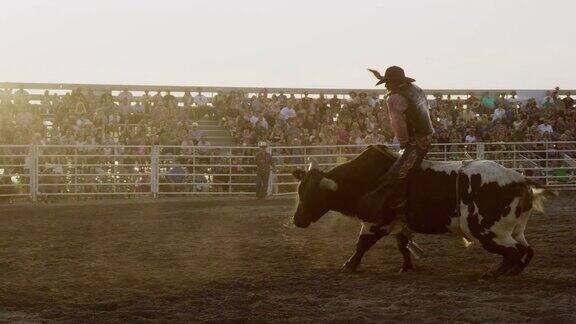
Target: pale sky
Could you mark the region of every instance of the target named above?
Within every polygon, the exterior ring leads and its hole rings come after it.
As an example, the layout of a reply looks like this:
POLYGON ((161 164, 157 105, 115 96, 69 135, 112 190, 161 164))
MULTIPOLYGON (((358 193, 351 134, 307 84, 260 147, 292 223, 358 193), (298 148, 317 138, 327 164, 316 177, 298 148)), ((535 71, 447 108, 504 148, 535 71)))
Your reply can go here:
POLYGON ((41 82, 234 86, 353 88, 374 88, 375 80, 365 69, 371 67, 384 71, 388 65, 399 65, 424 88, 514 88, 519 89, 576 88, 576 1, 570 0, 385 0, 344 1, 336 0, 235 0, 5 0, 0 4, 0 82, 41 82))

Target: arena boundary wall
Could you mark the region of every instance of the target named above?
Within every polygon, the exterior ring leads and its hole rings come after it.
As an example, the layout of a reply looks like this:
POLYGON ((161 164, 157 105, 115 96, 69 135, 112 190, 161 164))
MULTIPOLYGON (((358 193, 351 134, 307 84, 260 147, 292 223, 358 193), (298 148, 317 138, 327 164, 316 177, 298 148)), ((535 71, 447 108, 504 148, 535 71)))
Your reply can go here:
MULTIPOLYGON (((153 197, 199 195, 254 195, 257 172, 253 157, 260 148, 243 146, 184 146, 58 145, 1 145, 0 150, 0 200, 9 201, 27 200, 34 201, 45 201, 70 197, 77 199, 84 197, 119 196, 127 197, 146 196, 153 197)), ((576 190, 576 142, 522 142, 518 143, 461 143, 433 144, 428 159, 445 161, 472 159, 489 159, 523 173, 528 177, 554 188, 576 190)), ((353 158, 364 149, 367 145, 341 145, 337 146, 274 146, 268 148, 276 163, 270 175, 269 191, 271 195, 295 194, 297 183, 290 173, 297 168, 306 168, 311 159, 317 160, 321 168, 328 169, 353 158)))

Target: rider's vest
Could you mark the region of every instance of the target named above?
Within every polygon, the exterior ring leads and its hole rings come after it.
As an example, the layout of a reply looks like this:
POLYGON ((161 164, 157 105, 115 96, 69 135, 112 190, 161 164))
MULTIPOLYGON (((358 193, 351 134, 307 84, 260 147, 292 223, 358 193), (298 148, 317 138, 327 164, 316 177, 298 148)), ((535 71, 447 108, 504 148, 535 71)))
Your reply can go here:
POLYGON ((395 94, 399 94, 407 100, 408 104, 408 108, 405 113, 407 122, 409 135, 410 137, 417 136, 425 136, 434 133, 434 129, 430 118, 429 111, 430 108, 425 94, 422 89, 410 82, 408 85, 395 89, 390 93, 395 94))

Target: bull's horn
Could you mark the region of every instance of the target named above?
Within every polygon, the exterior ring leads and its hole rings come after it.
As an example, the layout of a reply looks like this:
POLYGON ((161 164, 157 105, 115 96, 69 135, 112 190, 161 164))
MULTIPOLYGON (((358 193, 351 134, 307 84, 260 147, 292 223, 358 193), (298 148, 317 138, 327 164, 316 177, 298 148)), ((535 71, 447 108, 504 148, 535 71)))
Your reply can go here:
POLYGON ((309 159, 310 163, 309 166, 309 170, 314 169, 319 169, 319 165, 317 161, 315 159, 311 158, 309 159))
POLYGON ((321 179, 320 184, 320 188, 326 190, 330 191, 334 191, 334 192, 338 190, 338 184, 333 180, 325 177, 321 179))

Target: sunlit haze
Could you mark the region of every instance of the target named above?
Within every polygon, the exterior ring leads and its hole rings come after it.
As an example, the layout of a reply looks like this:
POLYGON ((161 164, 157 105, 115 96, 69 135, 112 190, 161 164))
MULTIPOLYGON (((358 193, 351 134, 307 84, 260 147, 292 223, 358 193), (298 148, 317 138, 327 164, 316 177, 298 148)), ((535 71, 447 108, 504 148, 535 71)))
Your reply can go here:
POLYGON ((555 87, 575 88, 574 16, 576 5, 574 1, 481 0, 401 1, 269 1, 259 0, 237 1, 212 0, 200 1, 101 0, 95 1, 63 0, 19 0, 2 2, 0 81, 15 82, 49 82, 236 86, 366 88, 374 88, 374 79, 365 69, 371 67, 383 70, 390 65, 401 65, 423 88, 507 88, 538 89, 555 87))

